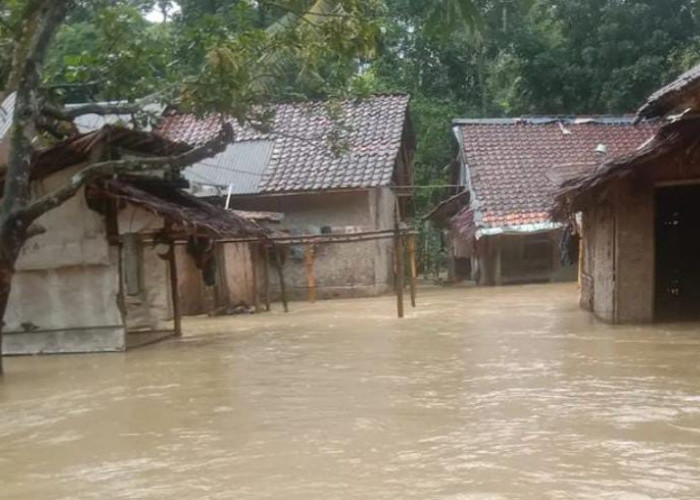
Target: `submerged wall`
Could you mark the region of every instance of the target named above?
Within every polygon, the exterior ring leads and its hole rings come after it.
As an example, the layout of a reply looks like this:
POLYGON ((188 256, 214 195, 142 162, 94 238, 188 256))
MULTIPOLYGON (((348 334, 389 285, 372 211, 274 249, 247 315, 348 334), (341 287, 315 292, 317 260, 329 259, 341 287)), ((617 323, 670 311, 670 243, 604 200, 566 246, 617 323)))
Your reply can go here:
MULTIPOLYGON (((89 209, 82 189, 78 194, 58 208, 40 217, 37 222, 47 229, 46 233, 30 239, 25 245, 18 260, 5 320, 3 348, 6 354, 68 353, 73 352, 118 351, 126 348, 124 320, 118 305, 119 283, 119 253, 108 245, 104 220, 101 215, 89 209)), ((33 185, 34 196, 43 195, 63 185, 80 167, 59 172, 33 185)))
POLYGON ((570 265, 562 265, 560 257, 560 244, 564 230, 559 229, 551 231, 537 233, 515 234, 504 234, 483 237, 476 242, 476 257, 478 264, 475 268, 479 285, 503 285, 528 283, 576 281, 578 264, 576 261, 570 265))
POLYGON ((173 317, 169 263, 166 256, 170 246, 163 244, 155 244, 148 240, 148 234, 162 229, 163 221, 161 217, 141 208, 129 205, 120 211, 117 218, 119 235, 123 238, 134 235, 136 242, 135 254, 131 258, 124 244, 122 245, 121 258, 122 279, 126 281, 126 273, 131 264, 135 265, 138 283, 136 287, 125 284, 124 302, 126 309, 126 323, 129 331, 146 330, 164 330, 172 328, 170 321, 173 317))
POLYGON ((605 321, 617 323, 647 323, 654 320, 655 274, 654 177, 639 175, 620 180, 607 186, 605 190, 596 194, 595 203, 591 203, 584 213, 584 254, 582 274, 581 304, 605 321))
MULTIPOLYGON (((393 217, 396 198, 390 188, 377 188, 368 190, 276 196, 235 197, 231 205, 236 209, 270 211, 283 213, 285 217, 279 229, 294 234, 318 234, 329 231, 336 234, 347 234, 366 231, 393 229, 393 217)), ((377 295, 388 291, 393 281, 393 243, 391 239, 367 242, 317 245, 314 272, 318 299, 377 295)), ((305 250, 303 246, 292 246, 285 263, 285 279, 290 299, 304 299, 309 295, 305 261, 305 250)), ((270 277, 272 293, 279 294, 279 284, 276 273, 271 270, 270 277)))

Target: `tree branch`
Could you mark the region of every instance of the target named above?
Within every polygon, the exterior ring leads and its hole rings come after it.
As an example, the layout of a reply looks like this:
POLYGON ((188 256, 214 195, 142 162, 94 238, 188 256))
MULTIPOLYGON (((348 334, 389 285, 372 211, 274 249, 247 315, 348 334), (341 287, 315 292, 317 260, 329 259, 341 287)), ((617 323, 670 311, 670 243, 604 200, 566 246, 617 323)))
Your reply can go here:
POLYGON ((101 177, 116 175, 122 173, 134 173, 163 168, 178 170, 212 157, 224 151, 233 140, 234 136, 232 126, 227 123, 217 137, 203 145, 177 156, 146 158, 132 158, 119 160, 100 162, 90 165, 72 177, 69 184, 35 201, 21 211, 20 218, 25 225, 29 226, 38 218, 45 213, 59 206, 72 197, 85 185, 101 177))
POLYGON ((29 44, 24 53, 24 58, 13 71, 18 68, 19 79, 10 138, 10 148, 8 157, 6 178, 0 215, 5 217, 26 205, 29 198, 29 181, 31 146, 35 126, 33 109, 36 102, 36 94, 40 81, 40 70, 51 39, 63 20, 72 0, 36 0, 31 4, 37 4, 36 25, 29 38, 29 44))

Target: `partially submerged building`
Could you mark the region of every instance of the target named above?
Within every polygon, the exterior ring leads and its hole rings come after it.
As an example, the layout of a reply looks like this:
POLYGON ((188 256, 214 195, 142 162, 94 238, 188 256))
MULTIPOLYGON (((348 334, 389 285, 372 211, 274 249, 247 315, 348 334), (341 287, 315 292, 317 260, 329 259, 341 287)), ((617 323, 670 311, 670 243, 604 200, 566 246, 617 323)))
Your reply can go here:
POLYGON ((633 150, 650 138, 655 128, 645 125, 634 128, 631 117, 534 117, 513 119, 460 119, 454 121, 454 131, 460 147, 459 160, 454 178, 470 195, 470 202, 449 220, 449 253, 456 279, 468 279, 467 271, 481 285, 499 285, 516 283, 576 280, 578 265, 576 251, 571 251, 569 260, 562 262, 560 247, 566 226, 552 219, 550 212, 558 179, 590 171, 602 161, 633 150))
MULTIPOLYGON (((404 217, 411 191, 402 187, 413 185, 413 156, 415 141, 409 117, 409 97, 405 95, 378 95, 334 103, 316 102, 279 104, 274 106, 274 118, 264 128, 234 124, 237 130, 236 141, 223 153, 184 170, 184 176, 192 183, 196 195, 210 198, 214 202, 240 210, 274 212, 285 215, 277 230, 286 232, 290 237, 308 235, 347 235, 392 230, 396 220, 404 217)), ((393 283, 393 244, 390 239, 348 244, 312 247, 314 284, 310 284, 308 268, 309 249, 303 245, 292 245, 284 260, 288 292, 291 298, 307 298, 310 285, 314 287, 319 298, 369 296, 388 291, 393 283)), ((205 142, 220 125, 214 118, 199 120, 191 115, 171 111, 164 118, 157 132, 172 140, 194 144, 205 142)), ((271 273, 273 294, 279 292, 279 283, 271 273)))
MULTIPOLYGON (((36 221, 47 231, 30 239, 23 248, 17 262, 3 330, 3 351, 8 354, 119 351, 179 333, 179 317, 174 247, 176 242, 196 238, 250 237, 265 238, 265 232, 258 226, 236 215, 201 201, 181 190, 182 182, 161 175, 154 177, 126 175, 105 177, 89 184, 61 206, 46 213, 36 221)), ((106 125, 98 131, 76 136, 37 153, 31 163, 32 196, 40 197, 66 185, 75 174, 94 161, 132 156, 173 156, 189 151, 190 145, 170 141, 154 134, 106 125)))
MULTIPOLYGON (((584 254, 582 272, 581 305, 604 320, 616 323, 639 323, 693 319, 700 319, 700 267, 697 262, 700 251, 700 237, 696 227, 700 216, 700 118, 700 65, 654 94, 638 113, 638 121, 671 117, 650 140, 634 151, 604 163, 590 173, 565 182, 557 196, 555 213, 560 220, 579 219, 582 226, 584 254)), ((650 125, 638 125, 643 130, 650 125)))

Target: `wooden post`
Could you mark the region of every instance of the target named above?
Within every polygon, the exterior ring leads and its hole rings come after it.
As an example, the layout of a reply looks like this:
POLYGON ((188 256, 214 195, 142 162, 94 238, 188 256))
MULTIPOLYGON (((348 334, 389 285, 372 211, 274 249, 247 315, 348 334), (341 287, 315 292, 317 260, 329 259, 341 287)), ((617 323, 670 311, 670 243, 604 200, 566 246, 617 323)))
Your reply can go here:
POLYGON ((316 286, 314 272, 315 248, 313 244, 307 244, 305 247, 305 258, 307 279, 308 289, 308 299, 310 303, 316 303, 316 286))
POLYGON ((581 226, 579 237, 578 275, 578 288, 580 289, 582 288, 583 276, 584 260, 585 256, 584 254, 585 250, 583 232, 581 226))
POLYGON ((182 336, 181 313, 179 297, 178 282, 177 267, 175 249, 175 243, 171 241, 168 257, 170 268, 170 274, 171 288, 174 323, 175 336, 182 336))
POLYGON ((263 275, 265 290, 264 301, 265 299, 265 308, 268 313, 271 310, 270 299, 270 289, 269 264, 270 266, 269 250, 268 246, 264 243, 263 248, 264 264, 263 275))
POLYGON ((256 313, 260 313, 260 303, 258 281, 258 274, 257 270, 258 264, 258 257, 259 247, 257 243, 253 243, 250 245, 251 257, 252 275, 254 308, 256 313))
POLYGON ((394 243, 395 261, 396 277, 395 281, 397 297, 397 314, 399 318, 404 318, 403 290, 404 286, 404 272, 403 249, 403 237, 400 226, 400 212, 399 203, 397 197, 395 205, 394 230, 394 243))
POLYGON ((283 303, 285 313, 289 313, 288 303, 286 293, 286 287, 284 277, 282 262, 282 253, 279 246, 275 244, 276 256, 276 265, 280 286, 281 299, 283 303))
POLYGON ((417 279, 416 254, 416 236, 417 235, 413 234, 408 236, 408 248, 410 263, 411 278, 410 281, 411 305, 414 309, 416 307, 417 279))
POLYGON ((399 318, 404 318, 404 313, 403 295, 404 287, 404 271, 403 248, 403 239, 402 234, 398 228, 395 233, 394 243, 396 271, 396 282, 397 304, 397 313, 399 318))

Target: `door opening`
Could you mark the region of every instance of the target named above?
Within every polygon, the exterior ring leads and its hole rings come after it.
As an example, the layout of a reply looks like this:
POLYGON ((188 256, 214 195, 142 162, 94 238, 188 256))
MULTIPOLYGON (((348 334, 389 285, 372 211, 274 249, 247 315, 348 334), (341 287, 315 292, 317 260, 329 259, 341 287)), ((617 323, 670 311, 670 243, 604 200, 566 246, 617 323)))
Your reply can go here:
POLYGON ((684 186, 664 187, 656 189, 656 251, 655 320, 660 321, 687 321, 700 320, 700 185, 686 185, 684 186))

